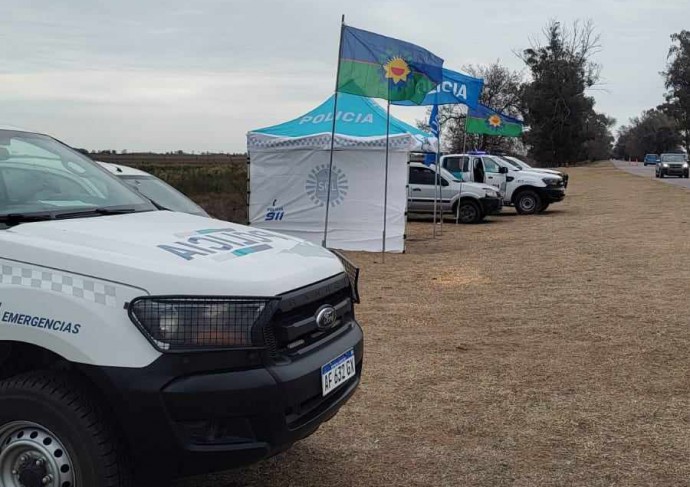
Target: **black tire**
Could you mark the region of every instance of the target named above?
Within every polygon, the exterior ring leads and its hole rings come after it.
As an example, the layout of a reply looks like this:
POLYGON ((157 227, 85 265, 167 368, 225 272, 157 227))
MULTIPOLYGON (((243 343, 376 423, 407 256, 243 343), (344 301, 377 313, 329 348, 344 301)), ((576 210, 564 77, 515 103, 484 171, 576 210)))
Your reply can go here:
POLYGON ((664 174, 663 172, 659 172, 659 176, 657 177, 661 178, 664 178, 664 174))
POLYGON ((472 200, 462 200, 458 209, 456 206, 457 215, 459 215, 458 220, 460 223, 467 224, 475 224, 480 222, 483 220, 484 216, 479 205, 472 200))
POLYGON ((542 206, 542 200, 539 194, 535 191, 527 189, 522 191, 516 196, 514 204, 517 212, 521 215, 527 215, 536 214, 542 206))
POLYGON ((549 208, 550 204, 551 203, 545 202, 547 203, 542 203, 542 205, 540 209, 539 208, 539 213, 541 213, 545 211, 549 208))
POLYGON ((44 476, 50 474, 54 479, 47 484, 61 487, 132 487, 132 482, 129 465, 124 454, 124 449, 100 405, 91 396, 80 382, 71 376, 47 371, 35 371, 0 381, 0 458, 5 458, 0 464, 0 483, 5 487, 20 487, 25 484, 32 485, 44 476), (16 477, 20 475, 24 475, 22 483, 16 477), (21 452, 13 457, 13 452, 21 452))

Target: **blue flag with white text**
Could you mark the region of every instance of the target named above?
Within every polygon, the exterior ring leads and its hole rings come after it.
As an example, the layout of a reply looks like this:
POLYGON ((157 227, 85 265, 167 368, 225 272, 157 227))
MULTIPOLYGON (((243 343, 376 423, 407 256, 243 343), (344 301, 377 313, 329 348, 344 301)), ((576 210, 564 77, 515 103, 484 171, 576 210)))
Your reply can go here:
MULTIPOLYGON (((426 95, 420 105, 424 105, 428 106, 433 105, 461 104, 474 108, 478 106, 481 93, 483 88, 484 80, 443 68, 443 80, 426 95)), ((392 101, 394 105, 413 106, 417 104, 407 101, 392 101)))
POLYGON ((440 130, 439 117, 438 105, 434 105, 431 111, 429 122, 429 125, 431 134, 438 138, 440 130))

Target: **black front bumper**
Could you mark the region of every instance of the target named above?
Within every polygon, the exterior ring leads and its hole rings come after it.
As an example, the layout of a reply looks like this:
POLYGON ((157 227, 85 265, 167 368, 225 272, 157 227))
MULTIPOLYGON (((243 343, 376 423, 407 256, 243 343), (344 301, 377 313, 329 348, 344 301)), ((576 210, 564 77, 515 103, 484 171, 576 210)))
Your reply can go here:
POLYGON ((353 318, 308 355, 243 370, 239 364, 249 361, 265 362, 265 358, 251 357, 252 352, 209 352, 197 354, 164 355, 148 367, 141 369, 87 366, 83 369, 103 391, 135 460, 138 473, 144 479, 160 479, 162 474, 173 477, 223 470, 252 463, 279 453, 315 431, 324 422, 330 419, 353 394, 359 383, 362 370, 363 334, 359 325, 353 318), (356 375, 326 396, 322 396, 320 367, 353 348, 356 364, 356 375))
POLYGON ((479 199, 483 215, 489 215, 496 214, 500 213, 503 205, 502 198, 500 197, 490 197, 486 196, 479 199))
POLYGON ((667 168, 661 168, 661 173, 666 176, 671 176, 686 177, 688 174, 688 169, 684 168, 676 168, 671 167, 667 168))
POLYGON ((541 188, 541 194, 542 200, 546 203, 551 203, 558 202, 562 201, 565 197, 565 187, 558 187, 550 188, 552 187, 541 188))

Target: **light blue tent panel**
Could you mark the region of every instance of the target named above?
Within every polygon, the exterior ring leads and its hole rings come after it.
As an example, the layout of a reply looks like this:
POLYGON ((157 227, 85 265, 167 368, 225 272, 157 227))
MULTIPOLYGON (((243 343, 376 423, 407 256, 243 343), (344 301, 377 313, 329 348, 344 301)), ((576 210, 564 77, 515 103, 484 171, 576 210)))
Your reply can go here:
MULTIPOLYGON (((336 134, 355 137, 369 137, 386 136, 386 111, 372 99, 341 93, 338 96, 336 120, 336 134)), ((281 137, 303 137, 318 134, 331 133, 332 129, 334 95, 314 109, 298 118, 284 123, 251 131, 256 133, 281 137)), ((433 136, 392 116, 390 120, 390 136, 410 134, 429 139, 433 136)))

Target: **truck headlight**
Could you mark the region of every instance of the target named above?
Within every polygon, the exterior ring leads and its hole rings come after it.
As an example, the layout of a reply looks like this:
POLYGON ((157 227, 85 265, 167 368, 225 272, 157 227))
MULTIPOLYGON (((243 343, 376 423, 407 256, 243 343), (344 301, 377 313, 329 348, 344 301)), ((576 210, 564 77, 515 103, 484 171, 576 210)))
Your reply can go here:
POLYGON ((358 284, 360 269, 339 251, 333 249, 329 249, 341 262, 344 268, 349 280, 352 292, 352 300, 356 303, 360 303, 360 298, 358 290, 358 284))
POLYGON ((668 166, 668 164, 666 163, 662 163, 662 167, 667 168, 668 166))
POLYGON ((228 297, 197 297, 162 296, 137 298, 129 304, 129 317, 160 352, 178 352, 208 350, 248 348, 260 348, 265 346, 263 330, 278 308, 280 298, 228 297))
POLYGON ((543 178, 542 180, 546 186, 559 186, 562 180, 559 178, 543 178))
POLYGON ((499 193, 497 191, 489 189, 484 189, 485 195, 485 196, 493 198, 497 198, 499 197, 499 193))
POLYGON ((687 169, 689 167, 688 164, 689 163, 684 163, 682 167, 685 169, 687 169))

